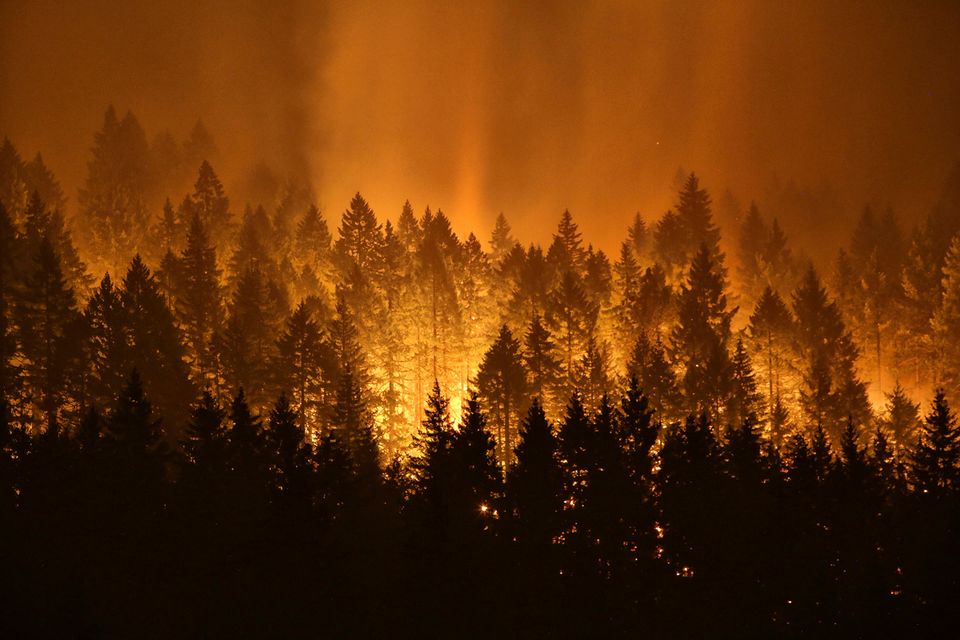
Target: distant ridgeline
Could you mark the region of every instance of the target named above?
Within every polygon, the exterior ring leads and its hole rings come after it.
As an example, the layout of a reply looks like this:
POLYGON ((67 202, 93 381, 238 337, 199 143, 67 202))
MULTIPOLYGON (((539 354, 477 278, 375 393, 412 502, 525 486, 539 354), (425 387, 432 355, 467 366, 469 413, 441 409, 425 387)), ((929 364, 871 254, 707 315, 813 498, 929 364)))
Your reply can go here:
POLYGON ((650 228, 636 214, 614 261, 584 241, 571 213, 563 211, 550 247, 520 245, 501 213, 488 242, 458 238, 444 212, 403 207, 395 222, 381 220, 357 193, 333 233, 305 187, 284 187, 270 211, 259 205, 236 216, 212 165, 202 158, 214 148, 202 127, 183 146, 162 135, 151 146, 133 115, 118 119, 111 108, 96 139, 73 225, 64 219, 65 196, 40 156, 25 163, 8 140, 0 149, 0 509, 0 560, 12 577, 0 582, 0 633, 6 637, 134 637, 473 635, 744 637, 911 635, 937 631, 960 597, 960 432, 948 406, 960 396, 960 171, 928 218, 908 234, 892 213, 865 212, 826 283, 754 205, 741 214, 732 281, 707 192, 693 173, 684 179, 675 205, 650 228), (192 162, 200 166, 193 189, 175 205, 167 197, 192 162), (933 398, 928 412, 910 397, 933 398))

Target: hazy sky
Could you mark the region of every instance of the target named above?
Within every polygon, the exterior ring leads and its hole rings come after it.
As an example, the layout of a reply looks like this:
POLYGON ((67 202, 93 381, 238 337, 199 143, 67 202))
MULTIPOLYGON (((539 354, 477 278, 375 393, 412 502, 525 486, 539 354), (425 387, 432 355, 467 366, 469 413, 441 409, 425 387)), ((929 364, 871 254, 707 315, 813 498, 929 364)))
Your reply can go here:
MULTIPOLYGON (((40 150, 75 202, 92 139, 107 104, 135 112, 150 136, 164 128, 183 138, 201 116, 222 150, 218 169, 229 187, 237 185, 258 161, 312 179, 324 210, 338 216, 355 190, 363 192, 381 215, 396 216, 404 199, 447 210, 461 231, 472 227, 486 235, 497 211, 505 212, 522 239, 545 239, 563 208, 570 208, 588 236, 606 245, 621 236, 634 211, 654 220, 673 202, 671 184, 679 166, 697 171, 717 198, 729 187, 741 201, 764 200, 776 180, 817 187, 831 183, 853 217, 865 202, 891 206, 913 220, 932 204, 947 173, 960 158, 960 3, 956 2, 613 2, 337 2, 331 3, 173 0, 162 2, 0 0, 0 128, 28 158, 40 150)), ((808 238, 819 222, 791 219, 786 228, 808 238)))

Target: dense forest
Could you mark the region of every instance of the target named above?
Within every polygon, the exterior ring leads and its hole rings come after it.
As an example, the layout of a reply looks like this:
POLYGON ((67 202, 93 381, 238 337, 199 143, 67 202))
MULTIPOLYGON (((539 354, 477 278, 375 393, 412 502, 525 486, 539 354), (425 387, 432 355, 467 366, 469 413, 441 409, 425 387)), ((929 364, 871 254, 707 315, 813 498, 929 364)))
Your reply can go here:
POLYGON ((132 113, 119 118, 111 107, 95 135, 85 183, 68 215, 68 199, 40 155, 26 162, 8 139, 0 149, 0 525, 0 560, 9 579, 0 581, 0 635, 7 637, 261 637, 448 636, 892 637, 932 635, 955 620, 960 587, 960 427, 950 407, 960 402, 960 166, 925 219, 907 227, 894 212, 865 210, 833 264, 819 270, 793 246, 775 218, 749 205, 722 238, 709 191, 692 172, 678 181, 675 207, 654 221, 625 216, 625 239, 613 257, 585 241, 571 212, 560 212, 550 246, 520 244, 502 213, 487 240, 458 237, 444 211, 403 204, 394 220, 380 219, 359 192, 335 221, 318 209, 310 187, 290 180, 279 186, 272 201, 235 208, 210 161, 217 149, 202 124, 182 143, 165 133, 151 141, 132 113))

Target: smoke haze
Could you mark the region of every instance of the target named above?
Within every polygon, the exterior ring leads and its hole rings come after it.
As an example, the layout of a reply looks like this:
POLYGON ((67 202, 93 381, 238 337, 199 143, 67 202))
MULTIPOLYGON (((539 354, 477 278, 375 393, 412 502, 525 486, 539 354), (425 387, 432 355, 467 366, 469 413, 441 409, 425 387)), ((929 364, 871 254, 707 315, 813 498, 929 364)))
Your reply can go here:
POLYGON ((255 164, 311 182, 327 215, 336 216, 359 189, 382 216, 395 217, 406 198, 419 210, 428 204, 450 212, 461 231, 487 232, 497 212, 504 211, 521 240, 546 240, 562 209, 571 209, 587 237, 609 249, 636 210, 651 222, 673 203, 677 168, 698 171, 717 202, 728 188, 743 206, 755 198, 766 215, 784 215, 787 231, 809 248, 820 234, 842 231, 865 203, 892 207, 909 223, 927 211, 960 153, 960 5, 954 2, 736 2, 470 2, 185 2, 5 2, 0 7, 0 135, 7 135, 27 158, 40 151, 75 204, 93 137, 108 103, 134 112, 150 136, 165 128, 184 138, 198 117, 210 128, 221 154, 214 165, 224 177, 237 210, 244 202, 245 182, 255 164), (817 212, 790 205, 783 194, 806 190, 826 195, 817 212))

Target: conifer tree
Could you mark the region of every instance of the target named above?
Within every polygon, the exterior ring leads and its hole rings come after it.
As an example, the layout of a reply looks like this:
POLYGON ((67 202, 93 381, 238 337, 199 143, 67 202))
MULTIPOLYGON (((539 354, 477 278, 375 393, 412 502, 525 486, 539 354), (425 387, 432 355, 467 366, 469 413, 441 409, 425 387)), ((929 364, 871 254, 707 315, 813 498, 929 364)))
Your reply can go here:
POLYGON ((66 400, 71 371, 76 371, 70 352, 79 343, 80 315, 76 309, 75 296, 63 277, 59 259, 50 242, 44 238, 32 258, 32 264, 26 277, 24 293, 16 309, 17 333, 23 357, 23 368, 25 379, 31 390, 36 413, 35 420, 44 419, 49 425, 56 421, 60 407, 66 400))
POLYGON ((679 193, 676 209, 678 219, 684 238, 684 244, 679 248, 687 263, 699 250, 702 245, 706 246, 711 256, 716 260, 720 255, 719 243, 720 239, 720 232, 712 220, 711 199, 706 190, 701 188, 699 180, 695 174, 691 173, 686 179, 682 188, 679 193))
POLYGON ((575 365, 595 326, 598 310, 592 305, 583 288, 582 280, 571 270, 564 272, 555 288, 550 293, 547 304, 546 321, 548 327, 555 338, 561 360, 561 379, 566 395, 572 392, 575 379, 575 365))
POLYGON ((274 358, 275 342, 274 337, 278 329, 267 315, 268 303, 268 292, 260 270, 255 267, 243 272, 229 306, 229 317, 223 330, 216 338, 225 380, 229 388, 244 388, 249 402, 255 411, 266 411, 269 403, 269 367, 274 358))
POLYGON ((145 390, 164 421, 169 436, 176 437, 178 428, 187 419, 184 400, 195 396, 195 391, 190 382, 183 339, 177 328, 174 316, 162 291, 160 284, 138 254, 132 259, 117 293, 122 309, 125 335, 128 341, 128 367, 136 368, 141 376, 145 390))
POLYGON ((85 243, 97 255, 102 256, 105 262, 98 266, 116 269, 142 247, 149 223, 146 197, 150 187, 149 179, 150 157, 146 136, 133 114, 129 112, 120 121, 111 105, 105 114, 102 128, 95 135, 87 176, 78 201, 85 224, 81 229, 85 234, 85 243))
POLYGON ((912 402, 898 381, 893 391, 886 394, 886 415, 881 421, 883 426, 891 436, 893 449, 900 455, 916 443, 916 436, 919 426, 919 404, 912 402))
POLYGON ((518 541, 530 559, 541 566, 547 564, 553 538, 561 531, 564 494, 563 473, 558 461, 556 436, 538 400, 534 399, 521 427, 516 451, 516 463, 508 469, 507 486, 510 505, 515 519, 518 541))
POLYGON ((722 263, 717 261, 709 247, 703 244, 693 260, 685 283, 681 285, 678 300, 678 322, 670 338, 674 361, 680 365, 682 372, 682 385, 688 411, 696 413, 705 411, 715 415, 726 396, 729 378, 728 340, 731 334, 730 324, 736 309, 728 310, 722 263))
POLYGON ((335 258, 340 274, 346 274, 356 266, 364 274, 372 275, 379 258, 383 240, 381 227, 374 212, 360 194, 356 193, 351 201, 350 206, 344 213, 338 230, 339 236, 335 244, 335 258))
POLYGON ((511 233, 511 228, 504 214, 501 212, 497 216, 491 238, 489 242, 491 250, 490 257, 492 265, 496 266, 500 265, 517 243, 511 233))
POLYGON ((866 387, 856 374, 856 363, 860 352, 844 324, 837 304, 829 299, 815 271, 810 267, 793 296, 793 309, 796 320, 796 351, 800 369, 800 400, 805 415, 810 424, 820 424, 836 437, 850 415, 857 423, 868 423, 872 417, 866 395, 866 387))
POLYGON ((678 417, 680 394, 675 374, 667 358, 666 350, 658 335, 652 343, 646 335, 641 335, 635 344, 627 368, 627 376, 636 378, 648 400, 658 423, 669 423, 678 417))
POLYGON ((411 461, 411 469, 414 475, 414 489, 419 498, 433 508, 442 507, 442 493, 444 484, 449 481, 452 470, 450 451, 453 437, 453 427, 449 413, 449 402, 441 393, 439 383, 435 381, 432 390, 428 396, 424 419, 414 441, 416 454, 411 461))
POLYGON ((914 484, 920 492, 937 496, 956 489, 960 475, 960 432, 943 390, 938 388, 930 413, 925 417, 919 436, 912 463, 914 484))
POLYGON ((162 465, 166 450, 162 437, 161 422, 154 414, 152 405, 146 395, 138 372, 134 369, 130 374, 127 384, 118 397, 115 405, 106 422, 105 433, 109 448, 130 473, 151 472, 157 480, 162 471, 162 465))
POLYGON ((204 468, 209 471, 217 469, 225 462, 225 452, 227 437, 227 432, 224 422, 226 413, 209 392, 205 390, 200 400, 193 406, 185 432, 185 437, 182 447, 189 463, 194 466, 204 468))
POLYGON ((558 224, 557 230, 553 237, 553 241, 548 251, 548 260, 554 268, 556 273, 561 274, 572 272, 578 275, 582 275, 586 265, 587 252, 583 245, 582 236, 578 226, 569 211, 565 209, 558 224))
POLYGON ((213 339, 222 321, 222 304, 220 286, 220 271, 217 267, 216 249, 212 245, 199 215, 194 215, 187 238, 187 244, 176 265, 173 295, 177 319, 185 338, 192 381, 200 389, 211 387, 216 395, 219 383, 217 378, 218 372, 213 345, 213 339))
POLYGON ((758 368, 760 382, 766 391, 767 407, 772 410, 781 391, 781 381, 786 375, 793 330, 793 319, 788 308, 778 293, 768 286, 760 296, 750 317, 747 330, 748 342, 758 368))
POLYGON ((762 394, 759 393, 753 371, 752 364, 743 342, 742 337, 738 336, 731 364, 731 391, 726 403, 725 418, 729 426, 737 427, 747 420, 757 421, 762 412, 762 394))
POLYGON ((90 364, 90 392, 95 401, 102 406, 108 405, 112 400, 116 391, 127 381, 132 364, 132 358, 129 352, 131 343, 124 316, 124 311, 118 290, 114 287, 110 275, 106 273, 100 284, 88 301, 84 314, 87 327, 90 364))
POLYGON ((14 226, 2 201, 0 201, 0 401, 5 402, 6 415, 12 418, 22 399, 22 367, 16 358, 19 348, 16 332, 15 312, 18 302, 19 277, 18 266, 22 261, 20 254, 23 248, 14 226))
POLYGON ((501 490, 502 474, 495 454, 496 444, 487 427, 486 419, 476 394, 472 393, 467 400, 459 428, 452 434, 450 446, 452 462, 459 471, 455 478, 461 487, 457 501, 472 517, 479 511, 483 516, 492 515, 501 490))
POLYGON ((234 225, 232 215, 229 210, 229 201, 222 184, 209 162, 205 158, 200 164, 193 192, 185 202, 185 209, 181 214, 182 218, 189 226, 192 232, 193 220, 196 216, 211 238, 215 247, 225 246, 232 233, 234 225))
POLYGON ((960 355, 960 289, 960 234, 951 243, 943 263, 941 284, 942 296, 931 321, 934 334, 938 360, 936 366, 939 373, 938 382, 951 397, 960 393, 960 365, 956 364, 960 355))
POLYGON ((532 395, 539 400, 542 410, 551 414, 559 405, 557 395, 557 386, 559 382, 560 370, 560 363, 555 354, 555 347, 550 333, 543 324, 539 314, 535 314, 528 326, 524 342, 522 358, 524 368, 527 374, 527 388, 532 395))
POLYGON ((497 446, 497 459, 506 467, 511 463, 515 440, 514 435, 525 408, 524 403, 527 397, 526 374, 523 365, 519 341, 514 338, 512 333, 506 325, 502 325, 497 338, 484 355, 477 373, 477 386, 479 395, 490 409, 491 417, 495 427, 497 446))
POLYGON ((0 203, 5 209, 12 222, 19 223, 22 219, 31 191, 25 180, 24 171, 24 165, 19 153, 9 138, 5 137, 0 145, 0 203))

